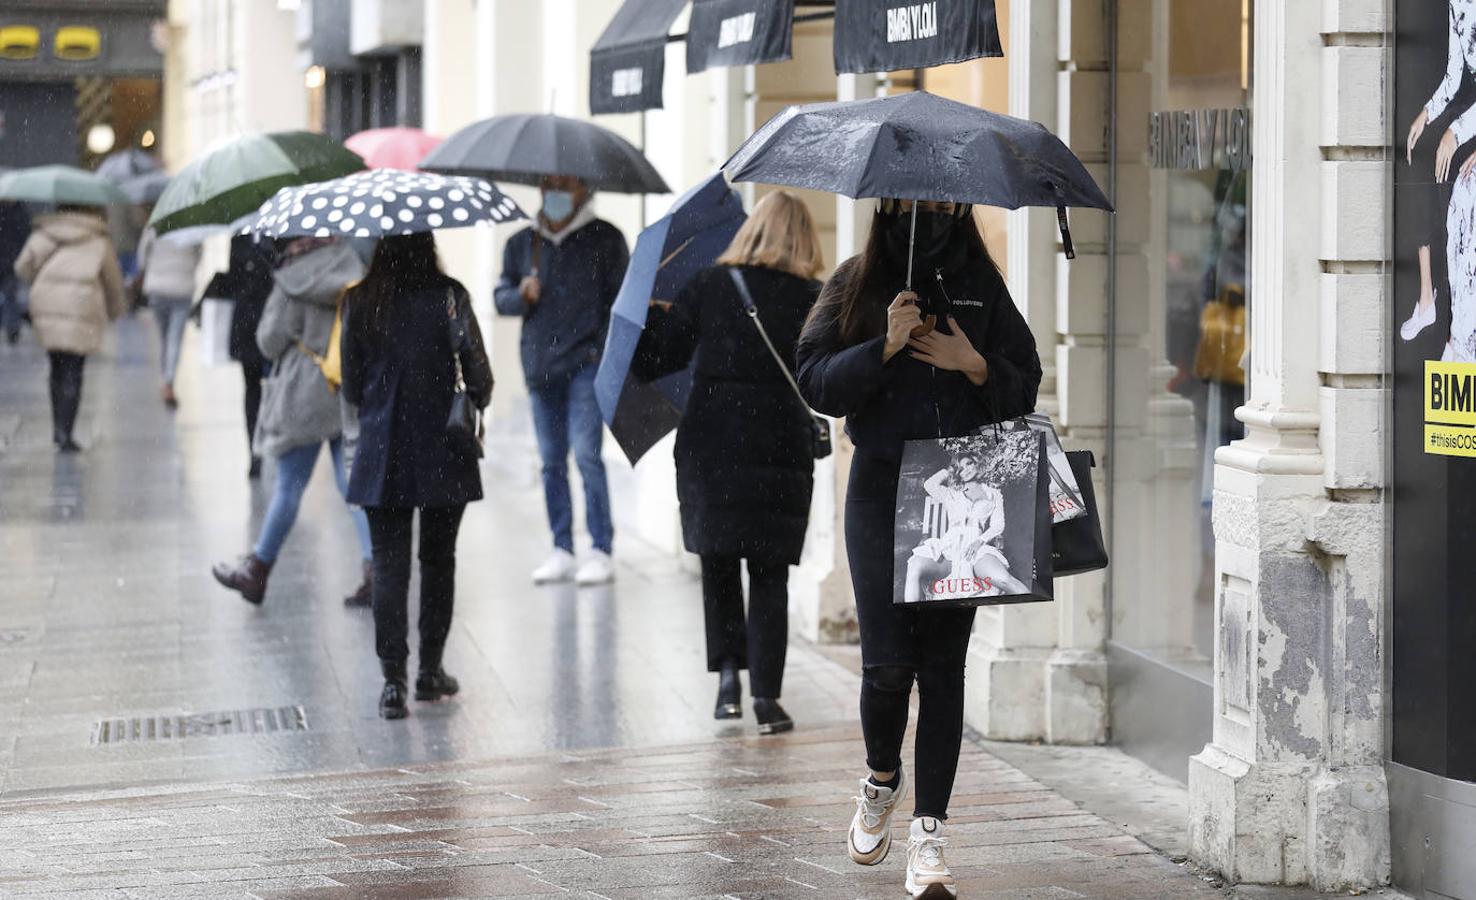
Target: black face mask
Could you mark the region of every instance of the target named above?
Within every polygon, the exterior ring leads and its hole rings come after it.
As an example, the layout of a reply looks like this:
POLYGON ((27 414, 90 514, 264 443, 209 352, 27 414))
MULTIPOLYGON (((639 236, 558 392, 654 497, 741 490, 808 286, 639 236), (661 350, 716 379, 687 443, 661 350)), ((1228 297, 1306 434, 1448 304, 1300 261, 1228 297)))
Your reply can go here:
MULTIPOLYGON (((945 253, 955 234, 960 218, 955 214, 936 211, 918 210, 916 223, 915 252, 918 258, 937 259, 945 253)), ((887 237, 889 246, 899 257, 906 258, 912 234, 912 215, 910 211, 893 215, 888 223, 887 237)))

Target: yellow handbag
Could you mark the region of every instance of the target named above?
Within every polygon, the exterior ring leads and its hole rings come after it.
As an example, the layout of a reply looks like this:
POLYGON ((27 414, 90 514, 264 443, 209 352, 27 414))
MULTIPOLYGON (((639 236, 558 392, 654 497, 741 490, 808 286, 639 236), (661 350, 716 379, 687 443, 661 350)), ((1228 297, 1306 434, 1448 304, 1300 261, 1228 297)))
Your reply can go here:
POLYGON ((339 296, 325 354, 321 355, 315 352, 302 341, 298 340, 298 347, 313 360, 320 370, 332 391, 337 392, 342 384, 342 367, 341 344, 343 306, 349 290, 359 283, 355 282, 345 287, 339 296))
POLYGON ((1245 385, 1245 373, 1241 365, 1246 349, 1246 309, 1243 285, 1228 285, 1222 291, 1220 297, 1205 304, 1201 316, 1201 333, 1195 360, 1194 375, 1204 380, 1239 386, 1245 385))

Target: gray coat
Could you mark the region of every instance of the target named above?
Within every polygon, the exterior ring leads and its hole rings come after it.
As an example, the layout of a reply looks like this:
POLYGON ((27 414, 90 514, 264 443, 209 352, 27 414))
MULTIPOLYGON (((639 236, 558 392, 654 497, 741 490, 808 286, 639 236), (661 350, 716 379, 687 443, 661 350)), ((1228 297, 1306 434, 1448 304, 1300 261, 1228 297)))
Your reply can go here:
POLYGON ((339 398, 330 388, 317 363, 303 347, 322 357, 327 352, 339 297, 346 286, 362 277, 366 268, 350 246, 340 243, 317 249, 291 261, 275 272, 275 283, 255 336, 262 352, 272 365, 272 375, 263 385, 263 397, 254 441, 257 454, 277 456, 297 447, 335 439, 343 434, 343 416, 339 398))

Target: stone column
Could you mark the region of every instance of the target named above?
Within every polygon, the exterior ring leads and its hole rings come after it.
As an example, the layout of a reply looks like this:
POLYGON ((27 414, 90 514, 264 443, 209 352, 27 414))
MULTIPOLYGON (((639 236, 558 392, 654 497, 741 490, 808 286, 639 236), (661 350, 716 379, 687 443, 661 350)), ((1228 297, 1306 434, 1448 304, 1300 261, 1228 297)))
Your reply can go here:
POLYGON ((1361 889, 1389 881, 1388 795, 1381 764, 1383 744, 1383 403, 1388 131, 1385 115, 1388 49, 1385 4, 1368 0, 1333 0, 1316 5, 1260 0, 1255 5, 1254 157, 1252 211, 1251 366, 1247 405, 1239 413, 1248 437, 1218 452, 1215 488, 1216 632, 1214 740, 1190 762, 1192 852, 1196 860, 1239 882, 1311 883, 1321 890, 1361 889))

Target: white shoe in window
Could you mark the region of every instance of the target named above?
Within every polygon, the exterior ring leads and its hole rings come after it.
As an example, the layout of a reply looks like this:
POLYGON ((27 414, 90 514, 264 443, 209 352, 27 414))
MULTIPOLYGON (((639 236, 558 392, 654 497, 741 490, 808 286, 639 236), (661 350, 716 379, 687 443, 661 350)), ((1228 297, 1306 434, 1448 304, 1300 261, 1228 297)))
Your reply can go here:
POLYGON ((554 582, 568 581, 574 576, 577 566, 575 558, 572 553, 562 549, 555 549, 551 555, 539 566, 532 572, 532 578, 535 584, 542 584, 554 582))
POLYGON ((589 586, 605 584, 613 581, 615 572, 612 557, 608 553, 596 550, 580 565, 574 577, 577 584, 584 586, 589 586))
POLYGON ((1410 317, 1401 325, 1400 334, 1403 341, 1407 342, 1411 341, 1426 328, 1436 322, 1436 312, 1434 299, 1425 309, 1417 304, 1410 317))
POLYGON ((943 822, 931 817, 918 817, 911 823, 908 847, 908 862, 906 874, 906 889, 913 900, 950 900, 957 897, 957 886, 944 858, 943 849, 946 844, 943 822))

